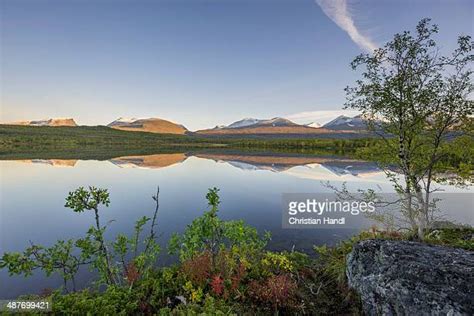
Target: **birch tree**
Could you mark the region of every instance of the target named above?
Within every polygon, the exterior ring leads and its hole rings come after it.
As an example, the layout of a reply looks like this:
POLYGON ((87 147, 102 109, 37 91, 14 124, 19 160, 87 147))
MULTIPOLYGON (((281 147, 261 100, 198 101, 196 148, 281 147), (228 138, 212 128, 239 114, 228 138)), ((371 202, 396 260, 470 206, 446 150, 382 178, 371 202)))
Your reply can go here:
POLYGON ((470 36, 458 36, 457 47, 450 55, 442 55, 435 38, 439 28, 428 19, 423 19, 418 24, 414 33, 407 31, 395 35, 393 39, 372 53, 359 55, 351 63, 353 70, 361 70, 361 78, 352 86, 345 89, 347 97, 346 108, 359 110, 367 120, 369 128, 383 139, 383 145, 365 154, 378 161, 392 181, 396 190, 402 198, 400 211, 404 214, 412 229, 421 240, 433 221, 432 208, 432 195, 436 190, 434 184, 443 182, 458 185, 466 185, 473 182, 473 165, 474 149, 472 119, 474 102, 470 99, 474 88, 471 80, 473 56, 473 43, 470 36))

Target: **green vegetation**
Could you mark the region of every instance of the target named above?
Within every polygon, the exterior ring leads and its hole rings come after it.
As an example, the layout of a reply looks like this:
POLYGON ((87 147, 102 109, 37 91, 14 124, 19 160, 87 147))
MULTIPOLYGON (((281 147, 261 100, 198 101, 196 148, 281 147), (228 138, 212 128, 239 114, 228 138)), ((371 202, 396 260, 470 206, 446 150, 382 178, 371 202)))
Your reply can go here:
POLYGON ((104 152, 112 150, 153 150, 172 147, 189 146, 198 147, 204 144, 207 146, 216 145, 208 140, 196 137, 191 140, 188 136, 167 134, 158 134, 142 132, 131 132, 118 130, 103 126, 91 127, 86 126, 74 127, 40 127, 0 125, 0 155, 11 153, 30 153, 63 152, 69 151, 78 152, 84 152, 93 151, 104 152))
POLYGON ((429 243, 460 248, 472 251, 474 251, 474 229, 470 227, 457 227, 451 228, 433 229, 428 232, 424 240, 429 243))
POLYGON ((232 146, 245 149, 251 149, 255 148, 260 149, 272 150, 280 152, 295 152, 313 154, 311 153, 326 152, 331 152, 340 155, 353 156, 357 150, 364 148, 369 150, 380 144, 380 139, 374 138, 335 139, 295 139, 289 138, 287 139, 247 139, 235 140, 232 146))
MULTIPOLYGON (((270 237, 269 233, 260 236, 255 229, 240 221, 224 221, 218 217, 220 201, 217 188, 210 189, 206 197, 210 209, 191 223, 182 235, 176 235, 170 240, 168 250, 179 255, 178 262, 171 266, 159 268, 155 264, 161 249, 155 241, 158 234, 155 230, 157 221, 159 192, 153 197, 156 204, 152 218, 144 217, 137 220, 132 236, 119 235, 112 241, 105 240, 104 236, 107 226, 100 223, 100 208, 110 204, 108 190, 89 187, 88 189, 80 188, 68 194, 65 206, 76 212, 90 212, 94 218, 93 224, 82 238, 57 241, 52 247, 45 247, 33 244, 21 253, 4 253, 0 259, 0 268, 7 269, 11 275, 21 275, 30 276, 37 268, 48 275, 59 274, 64 280, 62 288, 55 290, 44 290, 41 294, 24 296, 20 299, 34 299, 43 298, 53 300, 53 314, 82 315, 92 314, 109 315, 153 314, 165 315, 307 314, 313 315, 344 314, 361 315, 360 298, 348 287, 345 273, 347 256, 356 242, 370 238, 397 239, 409 239, 413 237, 395 232, 380 231, 375 227, 331 248, 326 246, 315 247, 316 259, 300 252, 273 252, 265 249, 270 237), (95 272, 96 278, 86 289, 78 290, 75 286, 75 275, 83 264, 95 272), (150 231, 144 234, 147 223, 150 231)), ((425 241, 474 250, 473 228, 450 228, 431 231, 425 241)))
POLYGON ((260 151, 297 154, 326 155, 330 154, 345 155, 353 154, 357 148, 370 147, 377 145, 377 139, 272 139, 268 138, 254 139, 206 137, 191 135, 157 134, 153 133, 122 131, 103 126, 95 127, 80 126, 76 127, 39 127, 4 125, 0 125, 0 159, 98 159, 103 160, 123 156, 192 151, 221 149, 232 150, 238 150, 247 152, 260 151))

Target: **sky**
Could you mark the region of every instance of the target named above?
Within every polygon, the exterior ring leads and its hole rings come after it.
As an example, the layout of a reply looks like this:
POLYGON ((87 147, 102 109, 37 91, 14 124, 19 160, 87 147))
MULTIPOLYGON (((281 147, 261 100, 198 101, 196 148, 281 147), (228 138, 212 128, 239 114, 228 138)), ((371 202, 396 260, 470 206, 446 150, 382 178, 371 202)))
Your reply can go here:
POLYGON ((245 117, 268 118, 279 116, 290 118, 299 123, 324 122, 341 112, 345 101, 344 86, 353 85, 360 74, 350 69, 349 63, 357 55, 381 46, 397 32, 412 30, 421 18, 430 17, 441 28, 437 39, 443 51, 450 52, 455 46, 457 35, 473 35, 474 1, 464 0, 255 0, 166 0, 78 0, 58 1, 36 0, 0 0, 0 122, 62 117, 73 117, 79 125, 105 125, 119 117, 159 117, 180 123, 193 130, 227 124, 245 117))

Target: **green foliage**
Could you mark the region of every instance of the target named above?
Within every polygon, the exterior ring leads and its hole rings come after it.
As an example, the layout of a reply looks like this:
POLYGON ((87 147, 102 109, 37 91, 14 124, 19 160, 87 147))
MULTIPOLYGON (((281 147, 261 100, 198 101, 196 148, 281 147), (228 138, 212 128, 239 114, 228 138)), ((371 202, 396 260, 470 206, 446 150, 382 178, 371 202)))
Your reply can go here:
POLYGON ((288 273, 294 273, 298 271, 302 268, 308 265, 311 261, 307 255, 299 252, 276 252, 266 251, 261 258, 258 264, 252 270, 253 272, 257 271, 259 275, 263 276, 267 276, 288 273))
POLYGON ((208 316, 232 315, 236 315, 241 314, 236 311, 237 307, 231 306, 226 302, 215 298, 207 294, 203 299, 203 304, 195 304, 193 303, 185 305, 181 304, 177 308, 173 309, 169 308, 164 308, 160 309, 158 315, 162 316, 173 315, 191 315, 189 316, 197 315, 208 316))
POLYGON ((22 274, 26 277, 32 275, 33 271, 40 268, 48 277, 57 272, 63 278, 65 288, 68 281, 72 280, 74 288, 75 284, 74 277, 83 261, 78 257, 73 255, 74 245, 74 241, 71 239, 66 241, 58 240, 52 247, 45 247, 33 244, 22 253, 4 253, 0 261, 0 268, 6 268, 10 275, 22 274))
POLYGON ((139 301, 130 296, 130 293, 124 288, 117 286, 108 286, 104 292, 94 292, 87 290, 64 295, 59 292, 55 292, 52 298, 53 300, 53 313, 63 315, 128 315, 140 313, 139 301))
POLYGON ((326 154, 330 151, 340 154, 349 154, 353 152, 358 148, 374 147, 380 143, 380 139, 373 137, 369 134, 360 134, 358 138, 351 139, 335 138, 330 138, 326 139, 316 138, 299 139, 295 138, 277 139, 240 139, 235 141, 232 146, 244 148, 256 148, 273 149, 281 151, 290 150, 298 150, 303 153, 316 154, 326 154))
MULTIPOLYGON (((63 278, 64 290, 68 291, 68 282, 72 282, 72 289, 76 291, 75 276, 80 266, 87 265, 97 272, 99 277, 96 284, 121 285, 127 285, 131 289, 137 280, 148 275, 153 267, 160 249, 159 245, 156 243, 152 224, 150 236, 142 240, 141 234, 145 225, 151 219, 147 217, 140 218, 135 225, 135 232, 133 238, 129 238, 123 234, 119 234, 114 242, 109 243, 103 238, 106 227, 101 225, 100 221, 99 210, 100 205, 108 206, 110 202, 107 190, 91 187, 87 190, 81 187, 67 195, 65 206, 70 208, 75 212, 82 212, 86 210, 93 210, 95 215, 95 226, 91 226, 83 237, 76 240, 71 239, 66 241, 60 240, 50 247, 33 244, 22 252, 4 253, 0 260, 0 268, 6 268, 11 275, 19 275, 30 276, 34 270, 40 269, 48 276, 57 273, 63 278), (140 246, 144 247, 143 251, 139 251, 140 246), (131 256, 130 260, 126 260, 127 256, 131 256)), ((156 218, 157 207, 154 214, 156 218)))
POLYGON ((323 271, 333 279, 340 284, 344 284, 346 281, 345 269, 346 267, 346 258, 352 249, 355 240, 341 241, 336 247, 328 247, 325 245, 319 246, 315 246, 314 249, 318 256, 318 260, 317 262, 323 271))
POLYGON ((470 227, 463 228, 448 228, 431 230, 427 235, 425 239, 426 242, 439 245, 452 246, 450 247, 462 248, 467 250, 474 251, 474 228, 470 227))
POLYGON ((102 189, 93 187, 89 187, 89 190, 85 190, 82 186, 74 191, 69 193, 68 197, 66 198, 66 202, 65 207, 71 208, 75 212, 82 212, 85 210, 96 210, 100 204, 101 205, 109 206, 110 202, 109 195, 106 189, 102 189))
POLYGON ((258 234, 257 230, 252 227, 245 225, 243 221, 223 221, 217 216, 220 200, 217 188, 209 189, 206 198, 211 209, 207 211, 201 216, 195 219, 187 228, 183 235, 174 234, 169 243, 169 249, 170 253, 179 253, 181 262, 190 259, 197 254, 209 251, 212 255, 212 262, 215 263, 215 257, 220 250, 225 249, 232 249, 238 252, 243 256, 248 254, 257 252, 264 248, 270 236, 267 232, 262 239, 258 234))

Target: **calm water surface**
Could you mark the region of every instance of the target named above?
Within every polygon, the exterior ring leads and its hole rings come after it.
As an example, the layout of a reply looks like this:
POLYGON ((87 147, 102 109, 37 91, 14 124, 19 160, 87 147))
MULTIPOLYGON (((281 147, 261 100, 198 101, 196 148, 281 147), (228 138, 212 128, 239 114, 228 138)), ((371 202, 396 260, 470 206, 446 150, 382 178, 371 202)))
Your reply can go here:
MULTIPOLYGON (((142 216, 153 216, 154 202, 151 197, 160 185, 160 208, 158 218, 158 230, 160 234, 160 242, 164 247, 173 232, 182 232, 189 223, 207 209, 205 195, 210 187, 219 187, 222 201, 220 215, 223 219, 242 219, 262 232, 266 230, 271 231, 273 236, 269 247, 277 250, 293 248, 310 253, 313 245, 332 244, 354 234, 370 225, 369 221, 360 216, 351 228, 335 228, 294 230, 281 228, 281 193, 331 192, 321 182, 329 181, 336 186, 346 182, 349 189, 370 188, 391 192, 391 186, 374 164, 357 161, 312 157, 252 156, 244 155, 212 154, 188 155, 179 153, 115 158, 107 161, 49 160, 30 160, 0 161, 0 254, 6 251, 19 251, 28 246, 30 240, 43 245, 51 245, 56 239, 79 238, 93 223, 93 216, 89 213, 76 214, 64 207, 64 200, 68 192, 80 186, 92 185, 110 189, 111 206, 101 210, 103 224, 114 219, 107 234, 111 238, 118 233, 132 234, 135 219, 142 216)), ((33 278, 11 277, 4 271, 0 271, 0 298, 12 298, 24 293, 36 293, 45 288, 55 288, 62 284, 58 278, 47 279, 41 273, 35 274, 33 278)), ((450 219, 463 223, 474 224, 472 205, 459 205, 450 219)), ((168 263, 173 259, 163 255, 162 264, 168 263)), ((82 271, 84 283, 88 278, 87 272, 82 271)))

